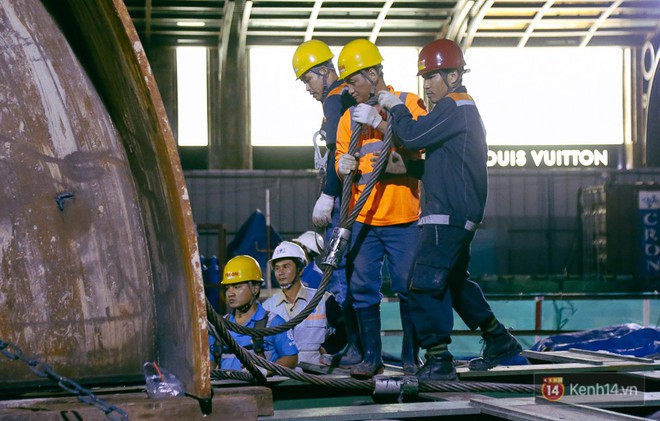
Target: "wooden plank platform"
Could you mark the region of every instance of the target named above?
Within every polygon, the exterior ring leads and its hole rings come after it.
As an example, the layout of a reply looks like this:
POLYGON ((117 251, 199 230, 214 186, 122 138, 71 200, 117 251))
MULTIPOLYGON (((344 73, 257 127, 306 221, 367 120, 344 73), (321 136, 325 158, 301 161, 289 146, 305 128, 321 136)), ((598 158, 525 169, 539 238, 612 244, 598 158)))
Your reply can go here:
MULTIPOLYGON (((189 397, 178 397, 167 399, 149 399, 145 393, 128 393, 97 396, 107 403, 117 406, 127 413, 130 420, 152 419, 157 420, 224 420, 241 421, 256 420, 260 416, 266 416, 274 414, 271 389, 265 387, 245 386, 238 388, 228 388, 215 391, 212 401, 212 413, 204 417, 197 400, 189 397)), ((103 412, 98 408, 84 404, 74 397, 27 399, 0 401, 0 421, 14 420, 29 421, 60 421, 64 419, 93 420, 105 419, 103 412)))
MULTIPOLYGON (((652 413, 660 408, 660 392, 643 392, 632 401, 623 396, 619 399, 611 395, 563 396, 560 402, 550 403, 525 393, 445 392, 423 393, 402 403, 373 403, 370 390, 335 390, 280 376, 269 377, 267 387, 256 386, 237 380, 214 380, 213 412, 205 419, 280 421, 286 420, 335 421, 403 419, 431 419, 447 417, 462 419, 497 418, 522 421, 559 419, 587 421, 644 419, 615 411, 625 407, 635 407, 637 415, 652 413)), ((660 377, 657 361, 600 354, 594 356, 596 363, 582 362, 561 362, 521 366, 503 366, 484 372, 470 372, 465 366, 457 369, 466 387, 472 380, 531 384, 533 375, 542 373, 619 372, 656 379, 660 377)), ((101 399, 126 411, 131 419, 203 419, 198 400, 185 397, 161 400, 147 399, 145 392, 134 387, 121 392, 119 388, 107 389, 97 393, 101 399)), ((64 414, 70 419, 99 419, 104 415, 99 409, 83 404, 73 397, 0 401, 0 421, 15 420, 61 420, 64 414)), ((338 379, 349 377, 349 371, 305 364, 304 371, 338 379)), ((584 360, 584 352, 562 351, 537 356, 553 361, 584 360)), ((401 369, 387 366, 384 374, 394 377, 402 376, 401 369)))

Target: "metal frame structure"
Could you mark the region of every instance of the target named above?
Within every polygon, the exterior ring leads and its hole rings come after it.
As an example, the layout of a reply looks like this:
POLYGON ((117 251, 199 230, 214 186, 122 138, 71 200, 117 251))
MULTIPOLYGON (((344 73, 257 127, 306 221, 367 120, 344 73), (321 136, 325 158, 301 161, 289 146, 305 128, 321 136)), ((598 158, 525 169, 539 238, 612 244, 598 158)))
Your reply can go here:
POLYGON ((368 38, 382 45, 405 45, 420 46, 435 38, 444 36, 457 40, 464 46, 585 46, 606 45, 639 46, 659 32, 660 8, 656 0, 507 0, 436 0, 432 1, 398 0, 373 0, 351 1, 328 0, 290 1, 239 0, 233 1, 199 0, 126 0, 125 3, 141 38, 148 44, 167 45, 195 45, 218 46, 218 39, 226 38, 233 8, 238 7, 244 10, 242 31, 248 45, 295 45, 307 39, 316 38, 340 45, 354 38, 368 38))

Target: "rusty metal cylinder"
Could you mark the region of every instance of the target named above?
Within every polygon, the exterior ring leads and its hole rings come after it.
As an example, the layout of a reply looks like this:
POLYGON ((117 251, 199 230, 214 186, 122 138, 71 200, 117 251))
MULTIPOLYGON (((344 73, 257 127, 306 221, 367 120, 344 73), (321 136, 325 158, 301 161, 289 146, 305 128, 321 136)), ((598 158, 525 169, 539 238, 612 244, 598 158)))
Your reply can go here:
MULTIPOLYGON (((159 359, 161 365, 176 372, 193 395, 209 394, 208 357, 203 292, 194 226, 175 144, 148 62, 123 3, 110 0, 66 0, 42 3, 36 0, 10 0, 0 2, 0 231, 0 339, 18 346, 29 358, 46 362, 61 375, 90 383, 142 378, 143 362, 159 359)), ((0 391, 41 381, 28 367, 0 356, 0 391)))

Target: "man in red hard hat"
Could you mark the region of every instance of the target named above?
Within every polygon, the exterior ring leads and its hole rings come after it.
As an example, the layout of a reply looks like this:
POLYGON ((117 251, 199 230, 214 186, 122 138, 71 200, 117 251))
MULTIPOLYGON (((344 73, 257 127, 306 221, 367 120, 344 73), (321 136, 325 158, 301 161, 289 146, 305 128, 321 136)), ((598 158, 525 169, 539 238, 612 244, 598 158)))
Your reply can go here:
POLYGON ((468 271, 470 256, 470 244, 483 217, 487 194, 487 152, 486 133, 479 113, 474 101, 461 82, 466 64, 460 47, 452 40, 440 39, 427 44, 419 53, 418 76, 423 76, 425 93, 435 106, 429 114, 415 119, 397 96, 388 91, 379 91, 379 104, 393 114, 393 129, 404 149, 426 151, 425 169, 422 178, 426 199, 419 222, 421 234, 408 284, 411 316, 420 345, 426 350, 426 362, 416 375, 420 381, 457 380, 452 354, 448 351, 453 325, 452 306, 470 329, 481 328, 485 344, 482 356, 470 361, 470 370, 487 370, 516 355, 522 350, 520 344, 495 317, 478 284, 471 280, 468 271))

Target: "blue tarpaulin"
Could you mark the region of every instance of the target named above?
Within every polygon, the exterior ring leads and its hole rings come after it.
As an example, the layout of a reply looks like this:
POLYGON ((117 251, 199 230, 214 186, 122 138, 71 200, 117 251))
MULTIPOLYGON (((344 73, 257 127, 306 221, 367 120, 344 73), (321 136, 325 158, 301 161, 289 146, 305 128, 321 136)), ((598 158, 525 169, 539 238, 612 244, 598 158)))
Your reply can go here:
MULTIPOLYGON (((232 241, 227 245, 227 258, 230 259, 239 255, 248 255, 254 257, 259 263, 266 280, 266 274, 267 262, 274 248, 282 241, 280 235, 272 226, 268 227, 270 232, 268 242, 267 239, 266 221, 265 216, 258 208, 242 225, 232 241)), ((273 287, 278 286, 275 280, 272 279, 273 287)))
POLYGON ((204 256, 200 256, 201 259, 203 279, 205 287, 205 293, 211 305, 216 311, 220 310, 220 277, 218 260, 216 256, 212 256, 211 258, 204 258, 204 256))
POLYGON ((594 351, 606 351, 618 354, 640 357, 646 357, 660 353, 660 330, 656 328, 645 327, 632 323, 602 328, 550 336, 539 341, 530 348, 533 351, 558 351, 567 350, 571 348, 594 351))

